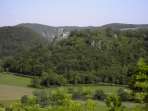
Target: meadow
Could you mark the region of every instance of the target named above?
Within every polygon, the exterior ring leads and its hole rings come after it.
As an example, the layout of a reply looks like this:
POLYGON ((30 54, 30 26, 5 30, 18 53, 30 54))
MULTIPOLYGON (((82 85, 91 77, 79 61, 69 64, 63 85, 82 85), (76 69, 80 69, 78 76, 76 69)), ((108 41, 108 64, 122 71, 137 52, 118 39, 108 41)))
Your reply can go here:
MULTIPOLYGON (((8 105, 14 102, 15 101, 19 101, 22 96, 27 95, 32 95, 33 92, 37 90, 45 90, 49 91, 62 90, 70 93, 70 95, 73 91, 77 89, 77 90, 87 92, 93 93, 97 90, 102 90, 105 94, 110 95, 116 95, 118 90, 121 88, 125 88, 127 86, 119 86, 115 85, 103 84, 86 85, 70 85, 58 87, 45 88, 41 89, 37 89, 30 87, 31 83, 31 78, 25 77, 23 77, 17 76, 11 73, 0 73, 0 104, 7 105, 8 105)), ((107 109, 107 108, 104 101, 96 100, 97 105, 97 109, 100 109, 102 111, 106 111, 107 109)), ((135 103, 124 102, 123 104, 126 106, 130 107, 135 106, 135 103)), ((80 101, 84 102, 81 100, 77 100, 75 101, 80 101)))
MULTIPOLYGON (((31 95, 33 90, 40 90, 38 89, 37 89, 30 87, 31 83, 31 78, 25 77, 17 76, 11 73, 0 73, 0 100, 16 100, 20 99, 21 96, 26 95, 31 95)), ((105 92, 103 93, 110 94, 116 94, 116 92, 117 92, 119 88, 124 87, 122 86, 113 86, 107 85, 96 84, 92 85, 70 85, 58 87, 45 88, 48 90, 53 90, 58 89, 69 90, 73 88, 74 89, 80 88, 86 90, 91 90, 92 92, 97 89, 103 90, 105 92)))
POLYGON ((31 78, 19 76, 14 75, 16 74, 10 73, 5 73, 7 72, 3 73, 0 73, 0 85, 9 85, 10 87, 10 85, 14 86, 27 87, 31 84, 31 78))

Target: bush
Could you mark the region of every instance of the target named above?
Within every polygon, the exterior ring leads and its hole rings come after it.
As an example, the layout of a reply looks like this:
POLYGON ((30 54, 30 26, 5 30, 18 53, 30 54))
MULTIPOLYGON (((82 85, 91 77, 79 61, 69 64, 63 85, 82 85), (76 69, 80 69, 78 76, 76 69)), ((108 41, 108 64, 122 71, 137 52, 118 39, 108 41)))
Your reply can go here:
POLYGON ((41 88, 41 79, 38 77, 34 77, 31 82, 32 82, 31 85, 32 86, 36 88, 41 88))
POLYGON ((4 71, 3 67, 3 63, 0 59, 0 72, 3 72, 4 71))
POLYGON ((2 107, 4 106, 0 104, 0 111, 5 111, 4 107, 2 107))
POLYGON ((37 102, 41 107, 45 107, 51 105, 51 106, 56 105, 60 105, 67 104, 65 103, 69 100, 71 100, 70 94, 69 96, 64 90, 58 90, 60 89, 56 90, 55 90, 51 92, 49 91, 44 90, 42 91, 38 91, 34 92, 34 96, 36 97, 37 101, 37 102))
POLYGON ((36 97, 37 105, 38 103, 41 107, 45 107, 49 105, 50 104, 49 93, 47 91, 43 90, 44 91, 36 91, 35 90, 34 95, 36 97))
POLYGON ((96 90, 93 96, 93 99, 99 100, 103 100, 103 102, 106 98, 106 94, 101 90, 96 90))
POLYGON ((66 94, 68 93, 63 90, 55 90, 57 91, 53 91, 50 96, 49 98, 50 100, 51 105, 63 105, 67 104, 68 101, 72 99, 71 98, 70 95, 66 94))
POLYGON ((21 99, 21 103, 24 104, 28 104, 28 99, 27 95, 24 95, 21 99))
POLYGON ((21 103, 24 105, 31 105, 29 106, 36 104, 36 98, 34 96, 30 96, 24 95, 21 99, 21 103))
POLYGON ((108 106, 108 111, 124 111, 124 107, 123 107, 121 102, 120 97, 116 96, 109 96, 108 98, 107 96, 106 103, 107 108, 108 106))
POLYGON ((45 72, 42 74, 41 81, 41 85, 48 87, 49 87, 53 85, 62 86, 60 85, 64 85, 68 82, 67 81, 62 75, 59 75, 53 72, 47 72, 49 73, 45 72))
POLYGON ((88 99, 92 97, 92 93, 90 89, 86 89, 81 87, 77 88, 75 88, 72 93, 72 98, 75 99, 79 99, 84 100, 88 99))
POLYGON ((126 91, 122 88, 120 88, 117 93, 117 94, 121 99, 121 101, 131 101, 132 100, 132 96, 129 94, 130 93, 126 91))

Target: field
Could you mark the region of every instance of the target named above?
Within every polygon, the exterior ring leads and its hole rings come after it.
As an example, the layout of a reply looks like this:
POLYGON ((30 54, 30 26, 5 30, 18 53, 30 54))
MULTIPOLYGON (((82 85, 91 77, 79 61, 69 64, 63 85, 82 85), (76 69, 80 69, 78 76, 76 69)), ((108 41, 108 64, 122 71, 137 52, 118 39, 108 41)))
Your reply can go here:
POLYGON ((31 83, 31 78, 24 77, 13 75, 15 74, 9 73, 0 73, 0 85, 11 85, 15 86, 28 87, 31 83))
POLYGON ((0 100, 17 100, 21 98, 19 97, 22 97, 24 95, 31 95, 33 90, 30 88, 20 87, 16 86, 4 85, 0 85, 0 100))
MULTIPOLYGON (((17 76, 12 74, 6 73, 0 73, 0 104, 6 104, 6 105, 15 101, 17 101, 24 95, 31 95, 34 90, 38 90, 36 89, 34 89, 30 87, 29 87, 31 83, 31 78, 17 76)), ((82 88, 82 89, 94 91, 94 90, 99 89, 104 91, 104 93, 109 94, 116 94, 119 88, 123 87, 125 86, 118 86, 112 85, 114 86, 100 84, 96 85, 80 85, 72 86, 72 85, 60 87, 54 87, 46 89, 48 90, 56 90, 54 89, 70 90, 72 88, 82 88)), ((97 103, 97 109, 98 109, 102 111, 106 111, 106 107, 104 102, 100 101, 96 101, 97 103)), ((131 107, 136 104, 130 103, 124 103, 125 106, 131 107)))
POLYGON ((5 104, 13 101, 18 100, 24 95, 31 95, 33 90, 35 89, 32 88, 27 87, 30 85, 31 81, 31 79, 29 78, 16 76, 12 74, 6 73, 0 73, 0 103, 4 103, 5 104))

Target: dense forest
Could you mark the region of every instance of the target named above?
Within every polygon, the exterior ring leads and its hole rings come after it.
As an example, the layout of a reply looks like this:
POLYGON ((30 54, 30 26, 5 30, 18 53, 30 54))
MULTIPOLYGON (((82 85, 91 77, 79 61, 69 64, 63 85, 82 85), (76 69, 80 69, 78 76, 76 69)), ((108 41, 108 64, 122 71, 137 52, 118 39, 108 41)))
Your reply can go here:
MULTIPOLYGON (((33 95, 28 96, 26 95, 23 96, 20 101, 12 103, 12 104, 7 106, 1 105, 0 106, 0 111, 99 111, 97 110, 106 111, 147 111, 148 107, 148 84, 147 86, 148 77, 147 72, 148 74, 148 66, 145 62, 143 58, 140 58, 136 66, 136 71, 131 78, 131 82, 128 88, 124 87, 123 87, 118 90, 117 95, 113 95, 104 93, 104 91, 99 89, 95 89, 91 86, 89 90, 85 88, 85 89, 81 86, 76 88, 73 84, 73 86, 68 88, 60 87, 58 89, 54 88, 54 90, 38 90, 33 92, 33 95), (99 105, 98 101, 103 101, 106 105, 104 110, 101 106, 97 106, 99 105), (131 107, 130 104, 134 102, 138 103, 131 107), (128 104, 128 106, 125 106, 125 104, 121 104, 126 101, 128 104)), ((113 89, 113 86, 109 86, 112 87, 113 89)))
POLYGON ((30 29, 24 27, 17 26, 13 27, 8 27, 0 28, 0 58, 1 56, 0 65, 0 70, 8 71, 33 77, 32 83, 35 87, 39 87, 44 86, 49 87, 52 85, 77 84, 81 84, 98 83, 103 82, 117 84, 128 84, 129 79, 136 70, 135 66, 139 58, 143 57, 147 61, 148 35, 148 29, 123 30, 113 30, 110 28, 103 28, 87 29, 75 30, 71 31, 69 37, 55 42, 50 43, 43 37, 30 29))

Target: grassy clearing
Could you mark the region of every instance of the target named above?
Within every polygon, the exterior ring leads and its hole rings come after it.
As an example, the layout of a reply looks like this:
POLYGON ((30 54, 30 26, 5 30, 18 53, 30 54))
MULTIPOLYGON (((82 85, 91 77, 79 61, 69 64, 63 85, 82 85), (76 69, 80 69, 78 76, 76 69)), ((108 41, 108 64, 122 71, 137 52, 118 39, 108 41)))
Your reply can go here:
MULTIPOLYGON (((101 101, 96 101, 97 105, 96 109, 98 109, 95 111, 107 111, 107 108, 105 102, 101 101)), ((134 103, 128 102, 123 102, 122 105, 127 107, 128 108, 132 108, 141 104, 138 103, 134 103)))
MULTIPOLYGON (((19 101, 20 98, 24 95, 32 95, 32 92, 35 90, 32 88, 27 87, 31 84, 31 78, 17 76, 12 74, 6 73, 0 73, 0 104, 2 104, 7 105, 13 103, 11 102, 19 101)), ((96 84, 94 85, 73 85, 58 87, 52 87, 45 90, 53 91, 51 90, 63 89, 61 90, 66 91, 70 89, 71 88, 78 88, 88 90, 95 91, 97 89, 103 90, 106 94, 116 94, 119 88, 125 87, 121 86, 117 86, 96 84)), ((97 111, 106 111, 107 109, 105 102, 101 101, 96 101, 97 103, 97 111)), ((129 107, 135 106, 135 104, 133 103, 124 103, 124 105, 129 107)))
POLYGON ((33 90, 32 88, 28 88, 16 86, 4 85, 0 85, 0 101, 1 101, 5 100, 3 101, 10 100, 16 100, 20 99, 23 95, 31 95, 33 90))
POLYGON ((98 109, 95 111, 107 111, 107 108, 105 102, 99 101, 95 102, 97 103, 96 109, 98 109))
POLYGON ((14 103, 21 101, 19 100, 0 100, 0 104, 6 107, 10 106, 13 102, 14 103))
POLYGON ((97 84, 93 85, 73 85, 67 86, 57 87, 53 87, 46 89, 50 91, 53 90, 59 89, 65 91, 72 89, 78 89, 76 88, 83 90, 88 90, 92 92, 96 91, 98 89, 104 91, 105 94, 110 95, 114 95, 118 93, 116 92, 120 89, 118 88, 126 88, 122 86, 116 86, 106 85, 97 84))
POLYGON ((31 83, 31 78, 23 77, 14 75, 10 73, 0 73, 0 85, 10 85, 17 86, 28 87, 31 83))
POLYGON ((91 90, 92 92, 96 90, 97 89, 102 90, 105 92, 103 93, 110 94, 116 94, 119 88, 123 87, 122 86, 118 86, 104 85, 97 84, 93 85, 85 85, 71 86, 72 87, 77 87, 75 88, 80 87, 83 89, 83 88, 87 90, 91 90))
POLYGON ((35 89, 27 87, 31 84, 31 78, 17 76, 10 73, 0 73, 0 103, 7 104, 20 99, 23 95, 31 95, 33 90, 35 89))
MULTIPOLYGON (((33 90, 35 89, 33 89, 28 87, 31 83, 31 78, 17 76, 9 73, 0 73, 0 100, 16 100, 20 98, 21 96, 26 95, 31 95, 33 90)), ((117 90, 121 87, 120 86, 98 85, 69 85, 71 86, 56 87, 48 88, 47 90, 51 91, 52 90, 61 89, 66 91, 67 90, 70 88, 82 88, 82 89, 94 91, 94 90, 99 89, 103 90, 106 94, 116 94, 117 90)))

